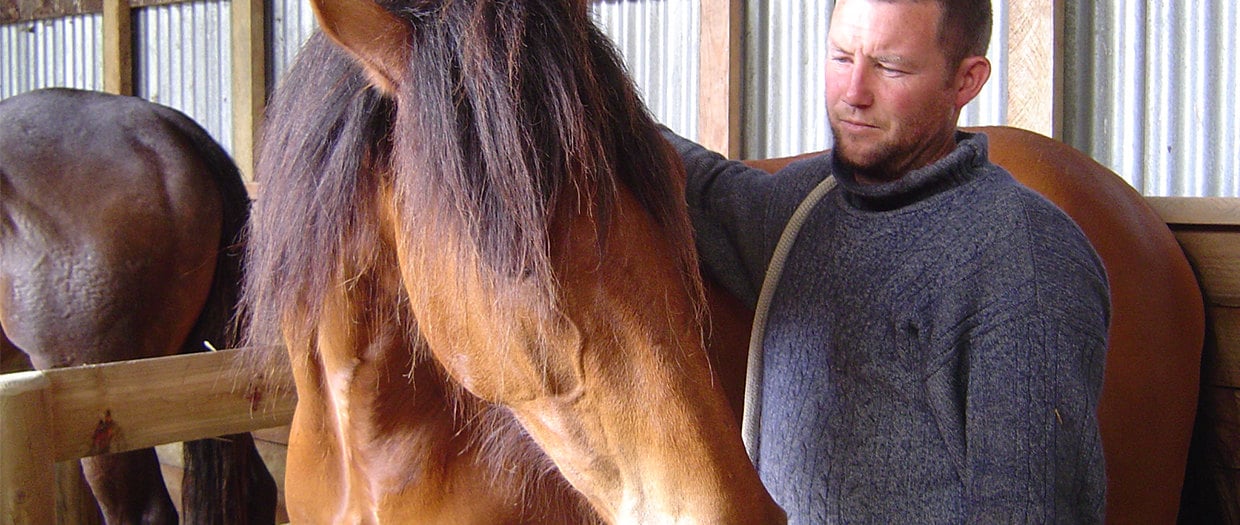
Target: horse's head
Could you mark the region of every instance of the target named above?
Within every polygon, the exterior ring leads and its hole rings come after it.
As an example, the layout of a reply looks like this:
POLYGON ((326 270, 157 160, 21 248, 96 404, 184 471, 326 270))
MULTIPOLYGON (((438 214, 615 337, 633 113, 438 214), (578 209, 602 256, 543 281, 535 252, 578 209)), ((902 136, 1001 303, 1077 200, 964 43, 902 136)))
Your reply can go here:
MULTIPOLYGON (((336 397, 320 406, 335 412, 324 425, 355 426, 365 389, 352 389, 377 351, 404 341, 427 352, 437 368, 474 401, 506 409, 601 516, 612 521, 778 522, 783 515, 767 495, 744 451, 735 419, 709 366, 702 339, 703 294, 685 208, 679 160, 661 138, 611 46, 589 21, 584 0, 397 2, 313 0, 322 30, 350 56, 389 103, 371 105, 385 119, 376 144, 361 164, 374 170, 373 195, 348 200, 378 203, 372 212, 350 215, 352 221, 372 223, 370 242, 344 241, 375 256, 337 246, 344 281, 313 307, 317 334, 291 333, 295 344, 315 348, 316 356, 295 360, 301 412, 316 394, 336 397), (404 332, 379 338, 383 322, 337 321, 331 314, 369 320, 377 296, 392 296, 407 313, 391 312, 388 324, 404 332), (322 377, 298 368, 311 359, 321 360, 322 377), (385 264, 393 267, 388 277, 379 276, 385 264)), ((296 317, 306 307, 296 304, 282 318, 296 317)), ((378 425, 396 434, 399 422, 378 425)))

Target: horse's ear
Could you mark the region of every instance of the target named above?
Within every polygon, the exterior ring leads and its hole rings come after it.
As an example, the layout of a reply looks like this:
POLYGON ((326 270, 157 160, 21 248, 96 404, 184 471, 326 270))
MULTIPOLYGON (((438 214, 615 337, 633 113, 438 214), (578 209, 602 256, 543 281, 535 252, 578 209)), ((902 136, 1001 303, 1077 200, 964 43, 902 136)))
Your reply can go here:
POLYGON ((410 30, 406 23, 371 0, 312 0, 312 6, 323 32, 348 51, 359 60, 376 87, 389 94, 394 94, 397 83, 401 79, 408 64, 410 30))

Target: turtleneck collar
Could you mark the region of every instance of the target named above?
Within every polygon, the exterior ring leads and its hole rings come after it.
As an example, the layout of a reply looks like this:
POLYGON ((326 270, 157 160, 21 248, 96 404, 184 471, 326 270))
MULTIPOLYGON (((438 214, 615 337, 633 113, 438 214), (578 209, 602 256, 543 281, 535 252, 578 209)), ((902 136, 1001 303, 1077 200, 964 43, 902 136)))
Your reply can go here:
POLYGON ((863 185, 858 183, 853 172, 841 165, 833 152, 831 156, 832 171, 848 202, 857 208, 869 211, 888 211, 898 209, 967 183, 981 175, 983 171, 976 168, 988 163, 988 140, 985 134, 956 131, 957 146, 951 153, 932 164, 908 173, 899 179, 889 182, 873 185, 863 185))

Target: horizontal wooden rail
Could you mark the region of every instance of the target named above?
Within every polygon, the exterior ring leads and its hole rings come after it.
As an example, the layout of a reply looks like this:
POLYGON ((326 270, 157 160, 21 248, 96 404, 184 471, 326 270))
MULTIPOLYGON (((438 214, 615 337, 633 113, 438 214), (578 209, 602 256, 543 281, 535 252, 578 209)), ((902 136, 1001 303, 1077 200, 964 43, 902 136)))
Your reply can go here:
POLYGON ((1235 226, 1240 226, 1240 198, 1224 197, 1146 197, 1146 201, 1150 204, 1167 224, 1174 229, 1178 226, 1210 226, 1214 227, 1235 226))
POLYGON ((53 485, 55 462, 144 448, 164 444, 289 425, 296 402, 294 393, 277 385, 292 385, 286 360, 277 361, 276 370, 252 371, 244 368, 241 349, 0 375, 0 523, 54 523, 53 485))

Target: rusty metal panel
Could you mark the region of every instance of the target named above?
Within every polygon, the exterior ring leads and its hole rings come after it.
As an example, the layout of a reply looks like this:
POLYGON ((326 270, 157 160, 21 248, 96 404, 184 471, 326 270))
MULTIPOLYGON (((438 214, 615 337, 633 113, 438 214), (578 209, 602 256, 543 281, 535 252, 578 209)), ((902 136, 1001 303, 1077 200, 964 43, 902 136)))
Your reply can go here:
POLYGON ((1128 180, 1138 191, 1150 196, 1240 196, 1240 109, 1236 101, 1238 40, 1236 28, 1240 21, 1235 0, 1199 0, 1187 3, 1169 0, 1113 1, 1100 3, 1068 3, 1066 18, 1065 86, 1065 141, 1084 151, 1128 180))
POLYGON ((134 59, 134 95, 180 110, 199 123, 227 150, 231 151, 232 133, 230 15, 230 3, 226 1, 208 0, 141 8, 133 11, 134 59))
POLYGON ((102 46, 101 15, 95 14, 22 22, 0 26, 0 99, 36 89, 51 87, 68 87, 93 90, 102 89, 102 46))

